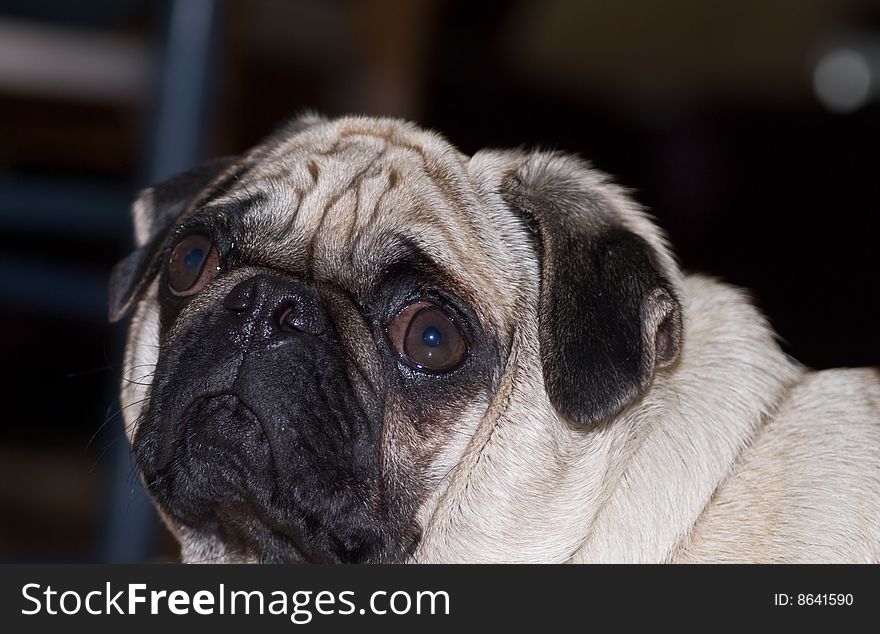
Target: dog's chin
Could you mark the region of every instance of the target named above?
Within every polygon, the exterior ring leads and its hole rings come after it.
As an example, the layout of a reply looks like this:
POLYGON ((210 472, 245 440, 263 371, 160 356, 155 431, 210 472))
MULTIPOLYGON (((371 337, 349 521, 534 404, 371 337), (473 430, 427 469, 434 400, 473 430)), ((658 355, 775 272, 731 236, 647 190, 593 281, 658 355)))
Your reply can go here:
POLYGON ((188 528, 172 527, 173 531, 176 535, 180 544, 180 558, 182 563, 189 564, 211 564, 215 563, 230 564, 300 563, 307 562, 296 550, 269 552, 245 552, 228 544, 215 535, 205 534, 188 528))
POLYGON ((149 492, 182 545, 181 556, 184 562, 343 563, 403 561, 414 549, 420 534, 412 520, 370 506, 363 481, 356 479, 357 472, 316 468, 310 454, 302 451, 299 444, 279 435, 279 424, 273 425, 232 392, 197 396, 172 423, 163 425, 159 415, 151 421, 152 434, 145 431, 135 442, 139 465, 149 492))
POLYGON ((214 537, 200 535, 196 532, 186 528, 177 528, 171 527, 176 534, 180 545, 180 557, 182 562, 188 564, 217 563, 257 563, 256 559, 252 560, 230 552, 220 540, 214 537))
POLYGON ((185 527, 177 530, 182 542, 181 558, 186 562, 267 563, 298 563, 323 560, 318 556, 309 556, 298 542, 300 538, 289 526, 282 480, 272 442, 255 413, 236 395, 229 393, 198 397, 186 409, 178 424, 179 438, 159 457, 151 488, 154 498, 168 519, 176 525, 185 527))
POLYGON ((213 563, 250 564, 262 563, 261 559, 255 555, 248 555, 230 550, 224 542, 215 536, 203 534, 188 528, 176 526, 172 521, 170 527, 177 537, 180 544, 180 560, 186 564, 209 564, 213 563))
POLYGON ((305 554, 298 545, 285 535, 273 533, 260 522, 240 515, 214 528, 215 533, 187 528, 175 530, 181 545, 180 555, 183 563, 243 563, 282 564, 317 563, 331 561, 317 553, 305 554), (250 525, 246 528, 239 528, 243 525, 250 525))

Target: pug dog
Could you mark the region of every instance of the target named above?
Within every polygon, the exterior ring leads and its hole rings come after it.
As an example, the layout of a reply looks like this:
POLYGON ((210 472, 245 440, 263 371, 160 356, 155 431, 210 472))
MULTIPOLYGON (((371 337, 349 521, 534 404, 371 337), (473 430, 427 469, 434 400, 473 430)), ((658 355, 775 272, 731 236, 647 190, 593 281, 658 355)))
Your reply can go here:
POLYGON ((622 189, 578 158, 557 152, 488 149, 467 157, 440 136, 400 120, 356 117, 328 120, 309 114, 240 156, 216 160, 142 192, 132 207, 137 250, 114 269, 111 282, 110 319, 131 314, 121 391, 126 430, 144 486, 190 562, 880 562, 880 376, 877 369, 809 370, 785 355, 746 293, 708 277, 682 274, 658 229, 622 189))

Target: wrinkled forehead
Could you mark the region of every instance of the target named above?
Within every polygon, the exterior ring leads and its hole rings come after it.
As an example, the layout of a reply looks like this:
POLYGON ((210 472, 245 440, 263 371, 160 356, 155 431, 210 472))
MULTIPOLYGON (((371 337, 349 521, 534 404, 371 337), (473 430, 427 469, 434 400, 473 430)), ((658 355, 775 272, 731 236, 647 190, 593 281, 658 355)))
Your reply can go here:
POLYGON ((467 158, 439 137, 398 122, 371 122, 367 125, 344 121, 316 126, 248 153, 236 180, 207 206, 239 210, 242 233, 238 248, 247 255, 276 258, 271 264, 345 287, 368 285, 398 260, 418 252, 455 283, 471 303, 508 301, 503 289, 511 289, 509 254, 505 251, 502 229, 487 210, 493 204, 472 185, 467 168, 467 158))

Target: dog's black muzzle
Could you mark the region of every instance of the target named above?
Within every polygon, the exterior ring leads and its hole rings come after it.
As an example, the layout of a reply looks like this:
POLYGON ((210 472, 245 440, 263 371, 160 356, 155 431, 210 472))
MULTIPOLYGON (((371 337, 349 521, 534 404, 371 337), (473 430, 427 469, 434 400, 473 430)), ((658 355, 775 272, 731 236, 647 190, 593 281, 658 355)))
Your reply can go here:
POLYGON ((375 390, 345 355, 316 290, 292 278, 260 273, 235 285, 218 308, 176 336, 174 350, 160 355, 150 405, 133 442, 137 461, 151 496, 172 519, 192 529, 217 536, 240 555, 265 561, 357 562, 402 560, 413 551, 419 538, 410 509, 391 491, 379 457, 383 405, 375 390))

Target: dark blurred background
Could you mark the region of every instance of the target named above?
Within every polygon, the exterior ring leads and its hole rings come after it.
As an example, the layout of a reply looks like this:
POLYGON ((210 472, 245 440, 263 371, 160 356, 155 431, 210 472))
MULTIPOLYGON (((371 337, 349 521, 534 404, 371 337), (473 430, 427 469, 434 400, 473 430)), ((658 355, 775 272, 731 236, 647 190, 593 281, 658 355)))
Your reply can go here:
POLYGON ((0 353, 3 363, 0 439, 0 561, 130 561, 175 559, 173 540, 159 527, 134 478, 115 399, 123 329, 106 324, 106 282, 111 266, 131 248, 128 206, 136 190, 210 156, 240 152, 294 113, 311 108, 330 115, 357 112, 404 116, 441 131, 467 153, 483 146, 539 145, 581 153, 630 189, 667 230, 683 265, 750 288, 793 355, 813 368, 878 364, 878 174, 880 142, 880 5, 868 0, 665 0, 481 0, 242 0, 110 1, 0 0, 0 353))

